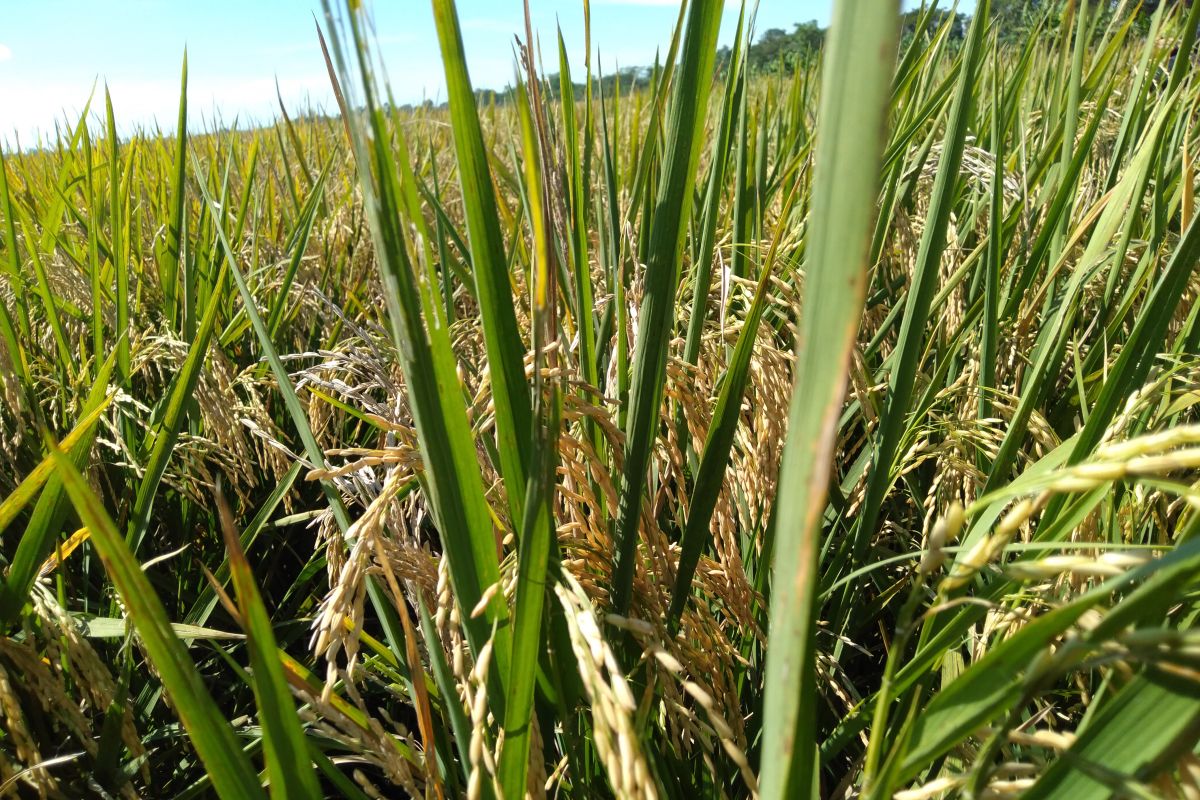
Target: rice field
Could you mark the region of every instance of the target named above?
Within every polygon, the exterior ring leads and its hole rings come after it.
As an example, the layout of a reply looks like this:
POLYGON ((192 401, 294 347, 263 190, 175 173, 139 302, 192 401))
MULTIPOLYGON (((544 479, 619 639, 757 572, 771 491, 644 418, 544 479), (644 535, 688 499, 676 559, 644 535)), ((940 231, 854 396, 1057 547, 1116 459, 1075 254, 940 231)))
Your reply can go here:
POLYGON ((513 89, 500 95, 473 91, 454 0, 432 0, 448 90, 445 106, 395 104, 361 3, 327 5, 319 35, 339 109, 281 109, 273 126, 249 130, 189 128, 186 56, 175 132, 124 130, 102 86, 82 115, 40 148, 6 149, 0 159, 0 626, 0 798, 832 798, 1085 800, 1200 797, 1200 234, 1195 205, 1200 3, 978 1, 968 21, 923 6, 900 22, 900 0, 838 0, 821 50, 768 70, 750 59, 752 9, 689 0, 649 82, 616 82, 568 57, 605 44, 520 30, 513 89), (720 19, 738 14, 736 43, 718 54, 720 19))

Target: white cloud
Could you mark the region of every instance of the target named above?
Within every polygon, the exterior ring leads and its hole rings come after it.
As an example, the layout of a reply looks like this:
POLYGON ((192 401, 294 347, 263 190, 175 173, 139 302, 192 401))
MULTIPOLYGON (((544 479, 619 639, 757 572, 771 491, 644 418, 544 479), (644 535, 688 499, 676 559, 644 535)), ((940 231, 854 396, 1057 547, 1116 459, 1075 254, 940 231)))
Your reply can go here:
POLYGON ((10 47, 0 42, 0 62, 4 62, 10 60, 12 57, 12 51, 10 47))
MULTIPOLYGON (((39 131, 44 137, 52 137, 56 120, 66 120, 74 126, 87 99, 91 84, 62 80, 34 85, 28 82, 0 81, 0 139, 10 138, 16 132, 23 146, 33 144, 39 131)), ((260 77, 241 79, 193 75, 189 83, 189 126, 211 125, 215 117, 229 125, 237 115, 242 124, 271 121, 279 114, 274 78, 260 77)), ((178 78, 131 80, 116 79, 109 82, 118 127, 124 135, 138 128, 152 128, 157 124, 165 130, 173 128, 177 115, 179 92, 178 78)), ((327 111, 335 107, 327 75, 315 72, 309 75, 279 78, 279 90, 290 113, 310 107, 310 103, 327 111)), ((103 83, 97 83, 91 109, 93 116, 103 107, 103 83)))

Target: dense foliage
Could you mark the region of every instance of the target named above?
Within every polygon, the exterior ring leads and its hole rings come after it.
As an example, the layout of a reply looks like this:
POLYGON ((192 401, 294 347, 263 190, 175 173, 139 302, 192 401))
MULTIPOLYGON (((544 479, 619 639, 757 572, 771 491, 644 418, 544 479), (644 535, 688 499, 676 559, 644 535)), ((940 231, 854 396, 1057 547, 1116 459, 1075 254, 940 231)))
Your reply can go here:
POLYGON ((901 19, 898 1, 838 0, 830 31, 788 70, 756 63, 744 19, 723 68, 715 47, 723 0, 692 0, 664 57, 639 85, 571 74, 567 53, 590 40, 521 53, 510 103, 476 103, 452 0, 433 0, 450 99, 447 108, 395 106, 355 2, 321 20, 341 115, 291 114, 264 130, 189 132, 185 63, 177 135, 146 129, 122 139, 106 94, 42 149, 4 151, 0 171, 0 453, 0 797, 703 797, 1023 798, 1194 797, 1200 794, 1200 535, 1200 234, 1195 205, 1198 85, 1190 67, 1200 5, 1162 4, 1143 22, 1105 2, 1026 3, 1030 34, 1009 38, 981 0, 971 21, 927 9, 901 19))

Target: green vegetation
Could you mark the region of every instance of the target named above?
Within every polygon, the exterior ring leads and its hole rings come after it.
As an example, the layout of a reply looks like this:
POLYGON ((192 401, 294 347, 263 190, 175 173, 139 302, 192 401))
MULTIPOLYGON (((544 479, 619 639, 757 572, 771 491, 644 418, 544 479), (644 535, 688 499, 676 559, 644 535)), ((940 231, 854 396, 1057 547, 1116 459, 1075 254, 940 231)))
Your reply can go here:
POLYGON ((0 164, 0 447, 0 737, 0 798, 685 797, 1039 798, 1192 797, 1200 793, 1200 292, 1194 126, 1200 91, 1190 66, 1200 5, 1046 1, 1020 4, 1027 33, 1012 37, 983 0, 974 19, 873 0, 837 0, 832 27, 793 61, 756 52, 745 16, 729 52, 717 52, 723 0, 691 0, 668 49, 642 85, 571 72, 567 52, 594 52, 590 40, 518 53, 519 80, 503 103, 482 102, 470 83, 454 0, 432 0, 448 83, 448 108, 396 106, 355 1, 325 14, 320 33, 341 116, 287 114, 270 129, 190 133, 183 99, 176 136, 145 130, 122 140, 106 93, 47 149, 4 152, 0 164))

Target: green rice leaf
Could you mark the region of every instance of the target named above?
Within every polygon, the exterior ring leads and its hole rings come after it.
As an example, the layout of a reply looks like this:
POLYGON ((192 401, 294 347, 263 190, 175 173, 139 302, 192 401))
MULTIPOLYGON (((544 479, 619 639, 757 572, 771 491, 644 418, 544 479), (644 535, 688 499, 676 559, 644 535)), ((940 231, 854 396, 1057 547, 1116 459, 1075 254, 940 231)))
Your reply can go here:
POLYGON ((771 604, 770 649, 767 653, 762 754, 762 798, 814 797, 816 742, 816 655, 815 646, 818 544, 838 418, 841 412, 848 362, 866 290, 868 257, 878 184, 878 168, 884 147, 885 117, 892 68, 898 3, 881 5, 872 0, 843 0, 835 6, 823 84, 814 183, 801 327, 787 441, 781 468, 771 604))

